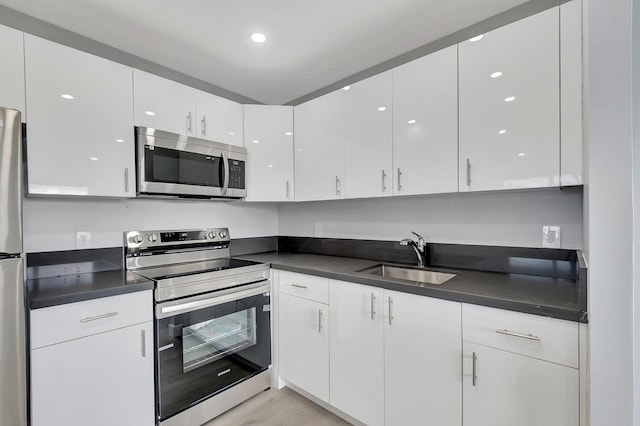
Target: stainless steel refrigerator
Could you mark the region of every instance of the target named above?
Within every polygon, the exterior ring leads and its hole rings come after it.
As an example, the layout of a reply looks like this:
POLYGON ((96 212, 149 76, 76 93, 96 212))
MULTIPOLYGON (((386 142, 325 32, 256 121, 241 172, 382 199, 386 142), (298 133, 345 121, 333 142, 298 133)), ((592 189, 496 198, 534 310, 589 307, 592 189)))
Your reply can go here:
POLYGON ((24 279, 22 252, 22 160, 21 149, 22 129, 20 112, 10 109, 0 108, 0 425, 19 426, 26 425, 26 357, 24 279))

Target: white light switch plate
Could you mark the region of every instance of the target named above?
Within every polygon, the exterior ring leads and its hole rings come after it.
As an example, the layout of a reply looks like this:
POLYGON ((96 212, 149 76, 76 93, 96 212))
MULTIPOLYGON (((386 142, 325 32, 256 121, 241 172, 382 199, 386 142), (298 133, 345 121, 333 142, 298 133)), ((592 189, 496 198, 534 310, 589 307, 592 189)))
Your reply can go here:
POLYGON ((543 226, 543 247, 548 248, 560 248, 561 226, 543 226))

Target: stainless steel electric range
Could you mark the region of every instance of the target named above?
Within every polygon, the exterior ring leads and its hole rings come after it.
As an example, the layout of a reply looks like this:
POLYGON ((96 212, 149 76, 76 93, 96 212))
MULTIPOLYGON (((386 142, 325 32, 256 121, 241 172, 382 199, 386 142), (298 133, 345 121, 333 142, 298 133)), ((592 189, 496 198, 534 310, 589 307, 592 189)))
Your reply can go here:
POLYGON ((156 404, 157 424, 164 426, 189 426, 200 425, 270 386, 271 347, 270 342, 270 271, 268 265, 231 258, 229 254, 229 233, 227 228, 156 231, 130 231, 123 234, 127 269, 154 281, 155 319, 156 404))

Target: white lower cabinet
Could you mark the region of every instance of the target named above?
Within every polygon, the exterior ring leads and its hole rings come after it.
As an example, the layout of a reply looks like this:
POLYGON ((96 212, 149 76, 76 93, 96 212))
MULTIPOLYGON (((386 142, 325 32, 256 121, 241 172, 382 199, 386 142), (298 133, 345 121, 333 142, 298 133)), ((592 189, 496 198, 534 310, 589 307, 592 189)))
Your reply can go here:
POLYGON ((464 357, 465 373, 463 391, 463 414, 465 426, 579 426, 579 375, 577 369, 464 341, 464 357), (474 377, 474 356, 475 358, 475 382, 474 377))
POLYGON ((280 339, 279 344, 280 352, 280 376, 285 380, 324 401, 329 403, 329 307, 325 304, 282 293, 280 294, 279 311, 280 324, 279 331, 280 339))
POLYGON ((436 299, 405 293, 384 290, 384 304, 386 308, 384 334, 384 358, 385 422, 386 426, 435 425, 458 426, 462 425, 462 407, 461 388, 462 384, 461 357, 461 303, 436 299))
POLYGON ((31 314, 32 349, 31 354, 31 402, 32 426, 104 426, 123 425, 150 426, 155 424, 154 395, 153 324, 150 291, 34 310, 31 314), (141 302, 135 308, 135 312, 127 312, 135 307, 126 301, 128 297, 141 302), (137 322, 143 316, 147 321, 131 324, 134 318, 137 322), (80 324, 72 331, 73 337, 68 331, 76 323, 80 324), (51 324, 57 324, 60 332, 51 324))
POLYGON ((382 289, 340 281, 331 280, 329 293, 331 314, 330 325, 330 404, 358 420, 370 426, 384 425, 384 370, 382 289))

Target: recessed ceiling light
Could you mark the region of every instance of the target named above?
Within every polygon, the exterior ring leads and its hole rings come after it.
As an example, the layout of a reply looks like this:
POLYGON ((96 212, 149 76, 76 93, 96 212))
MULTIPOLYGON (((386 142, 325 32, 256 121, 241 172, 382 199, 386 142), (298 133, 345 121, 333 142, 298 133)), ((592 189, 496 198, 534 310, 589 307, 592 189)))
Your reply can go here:
POLYGON ((273 165, 269 164, 268 167, 269 168, 273 168, 273 165))
POLYGON ((497 133, 501 134, 501 135, 506 133, 506 130, 502 129, 504 130, 501 130, 497 133))
POLYGON ((302 148, 297 148, 297 152, 302 152, 302 148))
POLYGON ((414 119, 410 120, 409 119, 408 124, 415 124, 416 122, 416 120, 414 119))
POLYGON ((346 91, 350 90, 351 87, 348 85, 346 86, 345 86, 341 89, 346 91))
POLYGON ((519 155, 517 156, 522 157, 526 155, 524 154, 526 153, 522 152, 517 154, 519 155))
POLYGON ((482 34, 477 36, 476 36, 469 39, 470 42, 476 42, 481 40, 482 38, 483 40, 484 35, 482 34))
POLYGON ((98 161, 98 158, 96 157, 90 157, 90 160, 94 161, 98 161))
POLYGON ((258 43, 262 43, 266 41, 266 37, 264 34, 260 33, 253 33, 251 37, 254 42, 258 43))
POLYGON ((502 72, 498 71, 493 73, 489 76, 494 79, 500 77, 504 74, 502 72))
POLYGON ((257 140, 253 140, 252 143, 257 144, 260 142, 257 140))
POLYGON ((62 94, 61 97, 65 99, 70 100, 74 99, 74 96, 73 96, 69 94, 62 94))
POLYGON ((235 135, 235 132, 231 132, 233 131, 227 133, 230 135, 235 135))
POLYGON ((124 141, 124 139, 116 139, 116 142, 121 143, 125 142, 124 141))
POLYGON ((378 107, 378 111, 382 112, 386 110, 387 108, 384 106, 380 106, 382 107, 378 107))
POLYGON ((292 132, 286 132, 285 135, 290 136, 292 136, 292 132))
POLYGON ((510 96, 506 98, 503 100, 506 102, 513 102, 516 98, 514 96, 510 96))
POLYGON ((145 111, 145 114, 149 116, 154 116, 156 115, 155 112, 151 111, 145 111))

